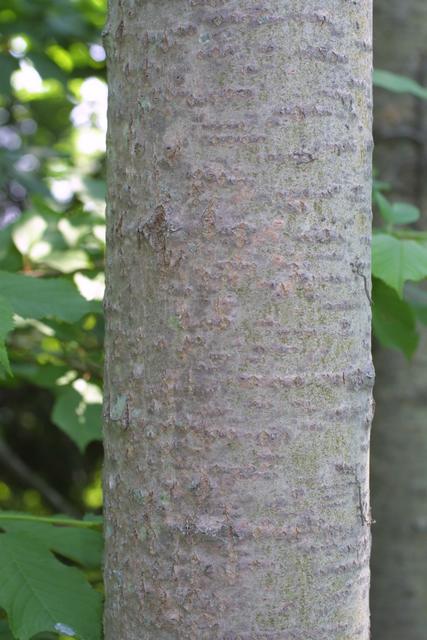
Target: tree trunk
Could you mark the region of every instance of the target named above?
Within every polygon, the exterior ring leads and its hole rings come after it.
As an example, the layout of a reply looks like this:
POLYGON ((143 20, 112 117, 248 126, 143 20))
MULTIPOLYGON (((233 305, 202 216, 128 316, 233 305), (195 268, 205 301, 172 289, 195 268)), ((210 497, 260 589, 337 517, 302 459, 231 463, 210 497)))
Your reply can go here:
MULTIPOLYGON (((377 407, 372 440, 372 500, 376 524, 373 530, 372 583, 371 593, 373 640, 425 640, 427 625, 427 413, 425 405, 425 394, 427 382, 427 332, 424 328, 421 343, 411 363, 400 354, 379 347, 375 352, 377 379, 375 394, 377 407)), ((381 177, 390 180, 397 198, 410 200, 424 209, 422 227, 427 228, 427 104, 409 96, 377 91, 375 103, 376 165, 381 170, 381 177)), ((375 63, 378 68, 384 68, 417 79, 427 86, 427 4, 425 0, 375 0, 375 63)))
POLYGON ((107 640, 368 640, 368 607, 370 531, 368 455, 373 375, 370 352, 371 2, 327 0, 321 4, 305 0, 111 0, 106 40, 109 57, 108 209, 106 383, 105 395, 106 597, 105 631, 107 640))

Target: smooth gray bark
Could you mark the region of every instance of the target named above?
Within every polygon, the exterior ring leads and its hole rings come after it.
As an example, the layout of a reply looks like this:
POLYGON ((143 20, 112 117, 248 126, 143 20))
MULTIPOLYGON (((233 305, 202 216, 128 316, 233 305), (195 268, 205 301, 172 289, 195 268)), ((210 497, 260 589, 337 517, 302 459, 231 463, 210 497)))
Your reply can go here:
POLYGON ((106 316, 107 323, 105 405, 106 593, 105 635, 107 640, 368 640, 370 517, 368 486, 368 458, 373 372, 370 353, 371 7, 369 0, 315 2, 270 0, 111 0, 106 39, 109 56, 108 229, 106 316))
MULTIPOLYGON (((423 328, 421 343, 413 360, 409 363, 402 355, 387 349, 376 348, 374 356, 377 373, 375 396, 377 405, 372 440, 372 498, 374 514, 371 599, 373 640, 425 640, 427 633, 427 413, 426 403, 427 373, 427 332, 423 328)), ((376 166, 381 170, 381 176, 390 181, 396 198, 412 201, 423 209, 421 226, 427 228, 427 104, 407 95, 398 95, 378 90, 375 97, 376 166)), ((414 78, 427 86, 427 2, 423 0, 375 0, 374 65, 414 78)))

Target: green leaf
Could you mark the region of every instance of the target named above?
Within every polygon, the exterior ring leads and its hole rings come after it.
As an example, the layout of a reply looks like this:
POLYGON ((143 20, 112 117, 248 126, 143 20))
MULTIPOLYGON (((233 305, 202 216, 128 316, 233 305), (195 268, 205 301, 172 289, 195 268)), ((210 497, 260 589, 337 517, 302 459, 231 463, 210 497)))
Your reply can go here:
POLYGON ((41 263, 51 267, 63 273, 72 273, 81 270, 89 269, 92 266, 87 253, 81 250, 69 250, 65 251, 53 251, 39 261, 41 263))
POLYGON ((14 362, 13 365, 13 372, 15 376, 29 381, 36 386, 51 389, 57 389, 57 380, 68 374, 70 383, 77 375, 77 372, 74 372, 66 366, 59 366, 50 364, 40 365, 33 363, 14 362))
POLYGON ((380 213, 383 218, 386 222, 392 223, 393 217, 393 211, 391 203, 380 193, 376 192, 374 195, 374 201, 377 205, 380 213))
POLYGON ((16 313, 25 318, 41 319, 47 317, 54 317, 67 322, 75 322, 91 311, 95 312, 98 308, 81 296, 73 283, 63 278, 35 278, 23 275, 0 271, 0 294, 8 300, 16 313))
POLYGON ((409 224, 417 221, 420 217, 420 210, 412 204, 403 202, 390 203, 381 193, 375 192, 374 200, 377 205, 382 216, 385 221, 391 224, 409 224))
POLYGON ((5 620, 0 620, 0 640, 14 640, 14 639, 7 623, 5 620))
POLYGON ((52 414, 52 421, 68 435, 79 448, 83 452, 88 444, 93 441, 102 439, 102 417, 101 404, 100 400, 89 402, 90 398, 86 398, 73 387, 68 387, 59 395, 55 403, 52 414))
POLYGON ((12 375, 6 348, 5 341, 7 334, 14 328, 13 317, 13 310, 8 300, 1 296, 0 297, 0 375, 5 373, 12 375))
POLYGON ((5 534, 0 535, 0 561, 2 576, 0 587, 0 605, 7 613, 12 633, 19 640, 29 640, 37 633, 50 631, 86 640, 99 640, 101 635, 101 596, 89 586, 83 574, 77 568, 66 566, 57 560, 45 547, 29 535, 22 533, 5 534))
POLYGON ((84 38, 86 31, 86 26, 82 15, 81 15, 75 11, 70 11, 68 7, 64 8, 60 13, 56 14, 53 12, 47 15, 46 18, 47 25, 50 34, 54 34, 59 39, 65 36, 71 36, 77 39, 80 38, 84 38))
POLYGON ((19 271, 22 267, 22 257, 14 245, 11 235, 12 231, 12 224, 8 227, 1 229, 0 238, 0 269, 8 271, 19 271))
POLYGON ((64 273, 69 273, 81 269, 86 269, 91 265, 86 253, 80 250, 69 251, 63 236, 58 227, 58 216, 54 213, 46 211, 36 212, 30 210, 22 215, 14 225, 12 235, 14 243, 21 254, 29 258, 31 263, 46 265, 64 273))
POLYGON ((13 310, 8 300, 1 296, 0 297, 0 337, 4 338, 14 327, 13 318, 13 310))
POLYGON ((372 187, 374 192, 387 191, 391 190, 391 186, 389 182, 378 180, 380 179, 373 179, 373 182, 372 187))
POLYGON ((0 619, 0 640, 13 640, 13 638, 6 620, 2 619, 0 619))
POLYGON ((417 281, 427 277, 427 248, 412 240, 401 240, 384 233, 378 233, 373 235, 372 250, 372 271, 373 275, 382 280, 396 291, 402 297, 404 283, 408 280, 417 281))
POLYGON ((375 86, 386 89, 393 92, 400 93, 408 93, 422 99, 427 99, 427 88, 422 86, 411 78, 393 73, 385 70, 375 69, 373 73, 373 82, 375 86))
POLYGON ((401 202, 396 202, 392 204, 393 216, 393 224, 409 224, 417 221, 420 217, 420 210, 415 206, 409 203, 401 202))
POLYGON ((105 181, 88 177, 84 177, 83 180, 83 184, 87 192, 91 198, 104 202, 106 198, 106 185, 105 181))
POLYGON ((79 191, 79 195, 86 208, 90 211, 103 216, 105 209, 106 187, 105 181, 104 181, 87 177, 82 180, 82 187, 79 191))
POLYGON ((102 557, 103 541, 101 532, 89 529, 85 529, 72 527, 58 526, 41 522, 31 522, 7 520, 5 521, 0 521, 0 528, 9 533, 21 533, 26 534, 37 543, 45 547, 46 551, 52 551, 85 567, 92 568, 100 568, 102 561, 102 557))
POLYGON ((48 226, 48 224, 44 217, 33 213, 29 212, 22 215, 21 217, 14 225, 12 233, 12 237, 16 247, 22 255, 29 255, 32 247, 36 244, 40 242, 48 226))
POLYGON ((416 328, 415 315, 409 304, 400 298, 395 291, 380 280, 373 278, 373 329, 376 337, 384 346, 395 348, 404 352, 409 359, 416 350, 419 341, 419 337, 416 328))

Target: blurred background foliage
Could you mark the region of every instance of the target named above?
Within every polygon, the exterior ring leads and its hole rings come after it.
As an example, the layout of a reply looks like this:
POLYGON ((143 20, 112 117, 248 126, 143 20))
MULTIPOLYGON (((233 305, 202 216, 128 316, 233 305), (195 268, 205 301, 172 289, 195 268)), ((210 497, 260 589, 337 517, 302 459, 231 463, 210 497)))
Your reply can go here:
POLYGON ((13 289, 18 299, 15 329, 8 339, 8 350, 13 376, 4 376, 0 389, 0 458, 2 469, 0 480, 0 508, 32 511, 39 514, 55 511, 76 515, 101 508, 100 468, 102 452, 100 442, 103 319, 100 311, 104 285, 102 269, 105 238, 104 203, 105 188, 104 165, 107 89, 105 79, 105 53, 100 40, 106 9, 104 0, 2 0, 0 15, 0 271, 23 273, 30 278, 55 278, 56 289, 44 291, 35 290, 31 281, 27 292, 21 283, 0 279, 0 295, 13 289))
POLYGON ((107 89, 105 78, 105 53, 100 40, 107 4, 102 0, 3 0, 0 6, 0 370, 0 510, 12 514, 17 511, 48 518, 46 522, 1 521, 0 563, 3 583, 9 579, 12 591, 1 591, 0 638, 75 636, 93 639, 100 637, 100 564, 102 544, 98 521, 87 520, 87 528, 61 527, 61 539, 48 519, 57 512, 77 519, 88 513, 98 514, 102 505, 101 474, 102 451, 101 438, 103 257, 105 242, 105 148, 107 89), (22 592, 22 584, 13 585, 20 560, 27 554, 22 570, 32 565, 32 573, 26 576, 29 592, 24 594, 27 608, 12 616, 13 588, 22 592), (38 592, 38 572, 51 575, 53 588, 43 593, 38 592), (46 609, 41 620, 34 596, 43 598, 46 609), (71 597, 72 584, 80 599, 71 597), (1 344, 7 334, 7 352, 1 344))

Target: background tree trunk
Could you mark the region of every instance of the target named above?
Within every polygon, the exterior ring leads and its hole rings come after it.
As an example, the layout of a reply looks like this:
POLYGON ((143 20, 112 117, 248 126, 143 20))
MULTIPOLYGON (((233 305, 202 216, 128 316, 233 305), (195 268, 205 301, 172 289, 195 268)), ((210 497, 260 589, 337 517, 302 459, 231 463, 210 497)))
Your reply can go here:
POLYGON ((109 186, 108 209, 106 385, 105 394, 106 596, 105 632, 107 640, 238 640, 368 640, 368 608, 370 528, 368 454, 373 374, 370 352, 371 15, 369 2, 326 0, 319 11, 317 2, 264 0, 112 0, 106 38, 109 55, 109 186))
MULTIPOLYGON (((427 382, 427 332, 424 328, 421 342, 413 361, 409 362, 399 353, 379 348, 375 350, 377 381, 375 389, 376 409, 372 441, 372 496, 375 525, 373 530, 372 583, 371 597, 373 640, 425 640, 427 627, 427 412, 425 406, 427 382)), ((412 201, 423 209, 422 225, 427 228, 427 103, 406 95, 397 95, 377 90, 375 103, 376 166, 380 169, 382 178, 391 181, 394 195, 412 201)), ((427 86, 427 3, 423 0, 375 0, 374 65, 414 78, 427 86)))

